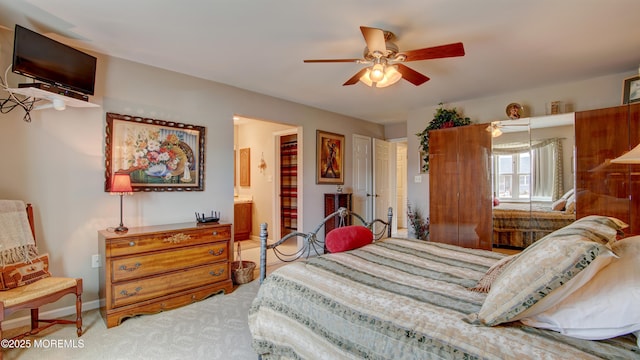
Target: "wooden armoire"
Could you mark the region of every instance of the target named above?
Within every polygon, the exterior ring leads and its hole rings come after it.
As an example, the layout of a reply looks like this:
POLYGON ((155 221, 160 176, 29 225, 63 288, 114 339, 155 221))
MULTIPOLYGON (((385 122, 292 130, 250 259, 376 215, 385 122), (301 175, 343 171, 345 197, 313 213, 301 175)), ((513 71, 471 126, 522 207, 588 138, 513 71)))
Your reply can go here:
POLYGON ((491 134, 486 129, 488 124, 476 124, 429 131, 429 155, 430 233, 429 240, 471 248, 491 249, 492 223, 491 169, 491 134))
POLYGON ((626 105, 594 110, 576 112, 575 124, 576 152, 576 217, 580 218, 594 214, 616 217, 630 225, 625 231, 629 235, 640 234, 640 165, 615 164, 608 162, 628 151, 640 143, 640 103, 630 105, 626 105))

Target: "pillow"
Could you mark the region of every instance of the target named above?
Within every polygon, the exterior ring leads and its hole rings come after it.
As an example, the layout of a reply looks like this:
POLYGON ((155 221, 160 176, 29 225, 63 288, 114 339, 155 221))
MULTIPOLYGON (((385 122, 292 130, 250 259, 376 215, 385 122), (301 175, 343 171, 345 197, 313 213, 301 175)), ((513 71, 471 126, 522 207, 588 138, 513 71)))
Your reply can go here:
POLYGON ((32 283, 43 278, 50 277, 51 275, 48 270, 49 264, 48 254, 43 254, 34 259, 30 262, 23 262, 15 263, 4 266, 0 269, 0 291, 7 290, 32 283))
POLYGON ((585 283, 603 267, 607 265, 615 255, 607 246, 613 233, 614 241, 616 231, 605 226, 615 224, 604 216, 580 222, 577 221, 550 234, 523 250, 495 280, 479 312, 468 317, 468 321, 489 326, 511 321, 544 311, 566 297, 585 283), (542 300, 553 292, 553 295, 543 302, 542 300))
POLYGON ((373 239, 373 232, 366 227, 362 226, 351 225, 349 226, 345 226, 333 229, 325 236, 325 244, 328 251, 334 253, 355 249, 363 246, 372 243, 373 239))
POLYGON ((565 208, 565 213, 570 214, 571 214, 575 213, 576 207, 576 198, 575 194, 573 194, 566 199, 565 208))
POLYGON ((561 211, 565 209, 565 207, 567 200, 561 198, 552 203, 551 208, 554 211, 561 211))
POLYGON ((468 289, 477 292, 482 292, 487 293, 490 289, 493 282, 513 260, 518 254, 507 256, 501 259, 489 268, 487 271, 474 287, 468 289))
POLYGON ((628 224, 616 218, 612 217, 597 215, 591 215, 578 219, 573 223, 557 231, 562 231, 565 229, 578 229, 587 230, 593 240, 604 244, 608 243, 611 244, 624 235, 622 230, 628 227, 628 224))
POLYGON ((569 190, 560 198, 566 200, 567 200, 570 196, 574 194, 574 190, 573 188, 569 190))
POLYGON ((588 283, 562 301, 545 311, 534 316, 521 319, 523 323, 530 326, 554 330, 568 336, 592 340, 600 340, 640 331, 640 276, 640 236, 635 236, 618 241, 612 245, 612 249, 619 257, 593 277, 588 283))

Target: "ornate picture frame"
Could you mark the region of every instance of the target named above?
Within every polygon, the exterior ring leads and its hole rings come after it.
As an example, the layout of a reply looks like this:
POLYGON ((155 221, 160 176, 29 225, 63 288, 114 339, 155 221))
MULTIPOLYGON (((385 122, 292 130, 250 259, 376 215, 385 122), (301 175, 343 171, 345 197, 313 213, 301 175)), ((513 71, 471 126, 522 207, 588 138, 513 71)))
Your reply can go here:
POLYGON ((204 191, 205 137, 205 127, 174 122, 112 113, 106 113, 105 165, 105 192, 110 192, 113 173, 126 173, 130 175, 133 191, 204 191))
POLYGON ((622 105, 638 102, 640 102, 640 74, 635 76, 624 79, 623 83, 622 100, 622 105))
POLYGON ((317 130, 316 133, 317 137, 316 141, 317 149, 316 154, 317 158, 316 163, 316 184, 344 184, 344 159, 345 139, 344 135, 317 130))

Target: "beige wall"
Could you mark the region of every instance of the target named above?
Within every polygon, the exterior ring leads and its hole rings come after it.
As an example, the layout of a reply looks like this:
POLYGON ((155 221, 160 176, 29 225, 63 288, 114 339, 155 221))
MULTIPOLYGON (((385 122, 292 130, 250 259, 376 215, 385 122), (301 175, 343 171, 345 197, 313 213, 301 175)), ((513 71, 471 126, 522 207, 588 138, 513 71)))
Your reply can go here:
MULTIPOLYGON (((93 109, 68 108, 64 111, 47 110, 33 111, 31 124, 21 121, 25 111, 17 108, 7 114, 0 114, 0 151, 3 170, 0 174, 0 198, 25 200, 34 204, 36 217, 36 233, 40 250, 51 254, 53 274, 84 278, 84 309, 96 307, 98 296, 98 269, 91 268, 91 255, 98 253, 97 231, 119 224, 119 199, 104 192, 104 164, 105 112, 111 112, 206 126, 205 191, 165 193, 156 192, 138 193, 124 198, 124 222, 127 227, 194 221, 194 212, 216 209, 222 212, 222 221, 233 222, 233 157, 234 127, 232 118, 235 114, 287 124, 298 125, 303 128, 305 167, 304 195, 305 219, 302 228, 312 229, 323 216, 322 193, 335 190, 335 185, 315 185, 315 131, 319 129, 346 135, 346 153, 351 154, 351 135, 355 133, 378 138, 384 138, 383 126, 224 85, 96 53, 98 60, 96 94, 89 100, 102 106, 93 109)), ((13 33, 0 29, 0 67, 3 71, 10 65, 13 45, 13 33)), ((10 87, 26 81, 24 77, 9 73, 8 80, 10 87)), ((64 299, 52 308, 72 305, 71 299, 64 299)), ((351 174, 346 172, 346 187, 351 185, 351 174)), ((352 163, 347 156, 345 166, 348 170, 352 163)))
MULTIPOLYGON (((585 80, 532 89, 527 89, 510 93, 484 97, 465 101, 445 103, 446 107, 456 108, 475 123, 485 123, 506 118, 505 109, 510 102, 517 102, 526 107, 528 116, 541 116, 546 114, 546 104, 551 101, 558 100, 571 105, 574 111, 581 111, 621 105, 621 91, 623 79, 634 75, 634 72, 608 75, 585 80)), ((414 134, 421 132, 431 120, 438 105, 433 105, 411 111, 407 120, 408 156, 408 201, 423 209, 424 213, 428 215, 429 201, 428 191, 429 187, 428 174, 419 174, 418 156, 419 140, 414 134), (414 181, 416 176, 422 180, 419 184, 414 181)))

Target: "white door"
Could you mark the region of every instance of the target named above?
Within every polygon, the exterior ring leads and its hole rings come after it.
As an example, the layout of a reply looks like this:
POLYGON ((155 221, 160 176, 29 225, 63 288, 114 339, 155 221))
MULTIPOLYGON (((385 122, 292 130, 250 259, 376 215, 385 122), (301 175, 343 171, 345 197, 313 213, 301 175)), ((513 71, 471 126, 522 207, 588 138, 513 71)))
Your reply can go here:
POLYGON ((394 210, 394 219, 398 219, 396 223, 398 228, 406 228, 407 226, 406 214, 407 208, 407 186, 406 188, 407 180, 407 145, 406 141, 395 143, 396 147, 397 170, 396 179, 396 187, 397 191, 396 196, 396 200, 394 210))
MULTIPOLYGON (((395 169, 396 160, 394 151, 392 156, 392 148, 396 148, 389 142, 378 139, 373 139, 374 152, 373 153, 373 183, 374 193, 373 210, 374 218, 386 220, 389 207, 393 207, 395 212, 396 210, 392 201, 395 197, 395 186, 396 182, 395 175, 395 171, 390 171, 390 169, 395 169)), ((395 233, 395 225, 393 228, 395 233)))
POLYGON ((372 177, 373 171, 372 166, 371 143, 371 138, 364 136, 353 134, 353 177, 352 210, 363 217, 368 220, 372 219, 373 199, 372 177))

